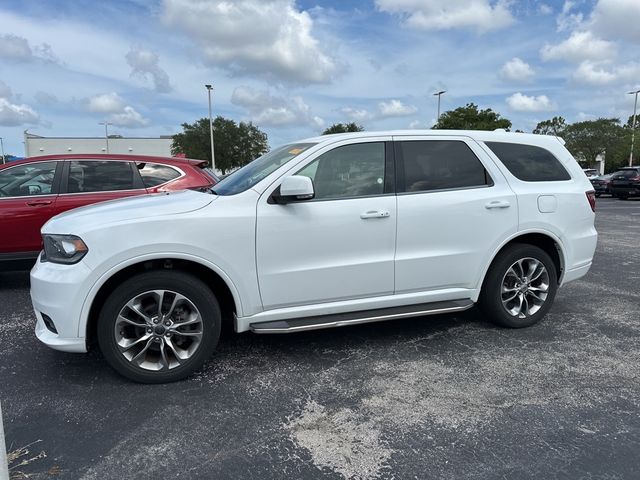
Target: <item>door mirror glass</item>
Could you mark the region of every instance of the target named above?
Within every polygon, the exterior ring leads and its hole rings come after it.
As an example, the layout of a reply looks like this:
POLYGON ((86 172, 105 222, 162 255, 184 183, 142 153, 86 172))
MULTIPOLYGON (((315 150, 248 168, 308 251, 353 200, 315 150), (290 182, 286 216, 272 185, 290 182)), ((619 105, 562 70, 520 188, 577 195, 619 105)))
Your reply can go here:
POLYGON ((278 203, 288 203, 313 199, 315 195, 313 183, 311 179, 305 176, 294 175, 285 178, 282 183, 279 190, 279 194, 273 196, 278 203))

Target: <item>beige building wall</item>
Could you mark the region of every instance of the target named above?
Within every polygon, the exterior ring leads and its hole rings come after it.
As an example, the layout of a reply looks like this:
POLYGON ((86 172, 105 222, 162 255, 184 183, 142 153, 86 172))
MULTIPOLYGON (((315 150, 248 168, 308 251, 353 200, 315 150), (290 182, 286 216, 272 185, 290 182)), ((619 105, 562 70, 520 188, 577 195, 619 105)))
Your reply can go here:
POLYGON ((71 137, 43 137, 25 132, 24 144, 25 148, 25 157, 59 154, 80 154, 87 153, 98 154, 102 153, 123 154, 128 154, 170 157, 172 140, 170 136, 147 138, 129 138, 123 137, 106 139, 102 137, 91 138, 71 137))

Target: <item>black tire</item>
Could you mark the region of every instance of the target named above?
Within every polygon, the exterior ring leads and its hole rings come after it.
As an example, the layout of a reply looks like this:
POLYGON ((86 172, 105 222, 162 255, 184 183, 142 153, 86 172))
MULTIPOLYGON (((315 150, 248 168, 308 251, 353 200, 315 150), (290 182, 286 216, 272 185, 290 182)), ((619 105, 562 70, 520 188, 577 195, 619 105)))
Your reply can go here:
POLYGON ((619 194, 618 197, 621 200, 627 200, 628 198, 628 196, 623 194, 619 194))
MULTIPOLYGON (((530 326, 540 321, 552 306, 558 287, 556 266, 550 256, 542 249, 533 245, 516 243, 505 248, 494 260, 484 280, 478 304, 484 313, 488 316, 490 321, 500 326, 512 328, 520 328, 530 326), (531 314, 525 313, 524 319, 509 312, 503 303, 502 292, 503 282, 508 280, 507 273, 514 264, 522 259, 533 259, 541 263, 546 270, 548 277, 548 288, 545 299, 535 312, 531 314)), ((529 293, 524 293, 525 298, 531 298, 529 293)))
MULTIPOLYGON (((218 302, 211 290, 201 281, 193 276, 179 271, 161 270, 154 270, 137 275, 120 284, 108 297, 99 315, 97 329, 98 344, 109 365, 122 375, 134 381, 142 383, 164 383, 180 380, 188 376, 203 365, 213 352, 219 340, 221 327, 221 314, 218 302), (122 354, 116 336, 116 324, 118 316, 129 301, 154 290, 164 290, 184 296, 199 315, 195 318, 202 319, 198 323, 200 336, 199 344, 193 348, 192 354, 185 360, 178 361, 178 356, 172 356, 174 366, 157 371, 151 371, 133 363, 122 354)), ((143 355, 153 354, 153 348, 157 349, 160 357, 160 345, 165 349, 165 342, 160 331, 159 345, 147 346, 148 352, 143 355)), ((154 326, 145 324, 141 315, 138 319, 143 326, 141 330, 146 337, 145 328, 154 326)), ((178 335, 174 333, 173 342, 181 341, 178 335)), ((165 352, 172 355, 167 346, 165 352)), ((193 341, 187 337, 187 342, 193 341)), ((166 336, 172 335, 167 331, 166 336)), ((153 331, 154 338, 157 332, 153 331)))

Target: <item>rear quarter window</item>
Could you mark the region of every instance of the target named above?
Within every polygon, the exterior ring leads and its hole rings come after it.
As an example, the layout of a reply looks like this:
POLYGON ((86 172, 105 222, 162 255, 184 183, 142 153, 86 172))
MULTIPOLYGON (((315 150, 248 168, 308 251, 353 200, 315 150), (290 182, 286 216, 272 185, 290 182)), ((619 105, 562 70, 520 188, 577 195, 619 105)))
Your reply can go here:
POLYGON ((181 174, 175 169, 169 166, 151 163, 138 163, 137 166, 143 181, 144 185, 148 188, 154 187, 178 178, 181 174))
POLYGON ((494 142, 484 142, 513 175, 520 180, 530 182, 555 181, 562 181, 569 180, 572 178, 559 160, 549 151, 543 148, 535 146, 512 143, 494 142))

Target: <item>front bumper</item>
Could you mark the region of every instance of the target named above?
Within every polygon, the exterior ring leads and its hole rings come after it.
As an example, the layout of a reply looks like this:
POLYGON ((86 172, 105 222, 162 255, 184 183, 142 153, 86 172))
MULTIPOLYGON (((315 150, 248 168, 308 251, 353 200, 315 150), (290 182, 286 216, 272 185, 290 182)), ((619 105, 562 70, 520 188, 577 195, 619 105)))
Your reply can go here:
POLYGON ((37 320, 35 332, 38 339, 51 348, 62 351, 71 352, 87 352, 85 333, 79 329, 82 308, 91 283, 87 281, 92 271, 82 261, 74 265, 63 265, 46 262, 42 263, 37 261, 31 272, 31 297, 37 320), (54 326, 57 333, 47 328, 43 319, 43 314, 49 317, 54 326))

